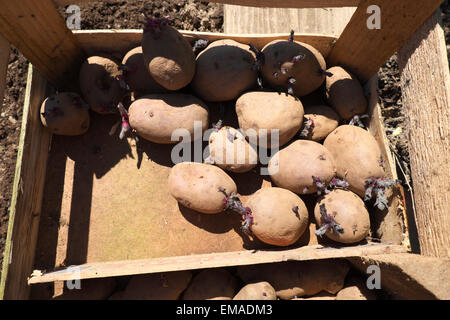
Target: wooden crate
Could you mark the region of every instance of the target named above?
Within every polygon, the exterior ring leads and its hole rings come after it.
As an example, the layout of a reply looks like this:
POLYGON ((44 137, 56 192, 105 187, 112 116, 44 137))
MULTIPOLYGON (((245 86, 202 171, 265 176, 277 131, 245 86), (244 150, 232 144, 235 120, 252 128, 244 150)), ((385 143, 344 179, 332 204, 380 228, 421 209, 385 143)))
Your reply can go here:
MULTIPOLYGON (((402 187, 395 187, 389 195, 389 211, 373 213, 373 234, 382 240, 351 246, 332 246, 326 242, 318 243, 312 223, 309 233, 297 245, 287 248, 252 247, 235 228, 239 225, 239 218, 225 213, 214 217, 199 215, 182 209, 167 194, 166 180, 170 166, 170 147, 144 142, 139 151, 107 133, 116 120, 113 116, 100 117, 94 115, 91 130, 84 137, 51 137, 42 126, 39 119, 39 105, 54 88, 47 80, 55 85, 65 76, 65 72, 78 63, 80 56, 100 51, 121 54, 140 44, 141 30, 104 31, 66 31, 58 21, 53 4, 50 0, 37 4, 30 0, 26 9, 8 3, 5 12, 0 14, 0 29, 7 40, 17 45, 33 64, 29 70, 13 196, 0 290, 0 297, 10 299, 27 298, 31 284, 78 278, 82 279, 227 266, 233 266, 292 260, 363 257, 384 254, 404 253, 409 251, 408 227, 402 187), (51 13, 56 20, 46 27, 53 31, 52 37, 30 33, 27 28, 41 18, 39 12, 51 13), (25 10, 35 16, 19 24, 17 29, 10 28, 4 23, 25 10), (48 45, 26 45, 16 39, 25 39, 45 41, 48 45), (77 269, 67 267, 77 265, 77 269)), ((413 12, 414 16, 404 16, 409 27, 395 32, 397 36, 386 40, 383 33, 372 34, 360 26, 365 22, 364 10, 367 6, 366 1, 333 0, 305 1, 273 1, 272 5, 300 7, 324 7, 360 4, 340 38, 326 35, 296 34, 296 39, 313 45, 325 56, 329 65, 342 64, 357 74, 364 82, 369 104, 370 123, 369 130, 376 138, 382 150, 388 176, 397 179, 395 167, 384 132, 377 98, 375 73, 380 65, 428 18, 440 1, 431 1, 426 5, 409 4, 402 7, 397 3, 378 1, 389 15, 382 21, 393 26, 398 13, 413 12), (376 44, 381 45, 378 52, 370 54, 371 60, 364 59, 376 44)), ((274 39, 286 38, 289 34, 251 35, 231 35, 182 31, 189 41, 199 38, 211 40, 229 38, 245 43, 252 43, 259 48, 274 39)), ((241 176, 233 175, 244 198, 259 188, 270 185, 269 181, 259 178, 255 173, 241 176)), ((216 1, 221 2, 255 5, 255 1, 216 1)), ((268 5, 268 1, 259 1, 258 5, 268 5)))

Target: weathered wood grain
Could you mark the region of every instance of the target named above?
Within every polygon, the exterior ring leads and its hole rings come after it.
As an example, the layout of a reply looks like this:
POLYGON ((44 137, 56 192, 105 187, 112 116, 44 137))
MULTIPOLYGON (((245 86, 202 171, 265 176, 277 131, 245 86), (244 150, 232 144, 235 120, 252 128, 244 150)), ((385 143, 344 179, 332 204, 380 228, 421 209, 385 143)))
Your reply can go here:
POLYGON ((330 65, 340 65, 345 67, 355 74, 364 82, 368 81, 378 70, 398 49, 433 13, 441 4, 442 0, 413 1, 371 0, 362 0, 357 9, 332 50, 328 58, 330 65), (381 10, 381 29, 368 29, 367 24, 367 20, 371 14, 367 13, 368 6, 377 5, 381 10))
POLYGON ((450 138, 449 134, 450 122, 450 78, 445 39, 438 11, 411 37, 399 51, 398 59, 401 76, 402 97, 409 135, 409 147, 411 171, 414 191, 415 205, 415 219, 419 236, 421 254, 440 257, 450 257, 450 138))
POLYGON ((141 274, 210 268, 219 267, 247 265, 295 260, 299 261, 334 258, 340 258, 391 253, 401 253, 407 251, 403 246, 371 243, 370 244, 350 247, 340 248, 322 247, 321 245, 309 246, 293 249, 278 251, 280 250, 248 250, 236 252, 216 253, 140 260, 117 261, 98 263, 85 264, 70 268, 66 268, 56 271, 46 273, 43 271, 35 270, 27 283, 32 284, 65 280, 107 277, 137 274, 141 274))
POLYGON ((29 289, 27 285, 27 277, 33 269, 35 251, 46 170, 47 159, 50 140, 50 134, 41 124, 39 112, 42 99, 47 91, 47 82, 42 78, 41 74, 30 65, 28 72, 28 76, 19 146, 8 225, 8 229, 0 286, 0 299, 28 299, 29 289))
POLYGON ((52 0, 42 0, 38 1, 30 0, 15 1, 7 0, 0 0, 0 34, 19 50, 41 73, 45 78, 54 84, 59 86, 69 70, 73 67, 76 67, 83 55, 82 50, 72 33, 66 26, 65 22, 56 9, 52 0))
POLYGON ((356 9, 355 7, 341 8, 322 8, 300 9, 266 8, 245 7, 233 5, 224 5, 224 33, 239 34, 245 33, 250 34, 266 33, 265 34, 284 32, 282 33, 288 33, 292 30, 302 33, 324 34, 339 37, 356 9))

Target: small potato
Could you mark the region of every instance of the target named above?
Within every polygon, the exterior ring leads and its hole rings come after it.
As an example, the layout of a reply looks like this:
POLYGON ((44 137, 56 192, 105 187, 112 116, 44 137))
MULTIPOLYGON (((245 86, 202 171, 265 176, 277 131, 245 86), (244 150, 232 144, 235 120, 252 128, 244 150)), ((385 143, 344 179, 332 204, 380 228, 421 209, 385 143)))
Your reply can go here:
POLYGON ((181 294, 187 287, 192 277, 192 273, 189 271, 179 271, 173 272, 152 274, 136 275, 131 278, 121 297, 122 300, 177 300, 181 294))
POLYGON ((354 192, 339 189, 335 189, 323 197, 317 203, 314 210, 314 214, 318 229, 324 225, 327 221, 321 213, 320 206, 324 203, 327 214, 332 216, 333 218, 343 229, 342 233, 337 232, 331 228, 328 228, 325 234, 328 238, 341 243, 355 243, 361 241, 369 234, 370 228, 370 217, 363 201, 354 192))
POLYGON ((139 46, 129 51, 124 57, 122 63, 124 66, 124 78, 127 84, 133 92, 139 95, 144 94, 163 93, 168 91, 155 81, 150 74, 145 66, 144 59, 142 51, 142 47, 139 46))
POLYGON ((252 69, 255 62, 255 54, 249 50, 249 46, 237 42, 233 40, 226 39, 214 41, 196 57, 196 72, 192 84, 193 89, 198 96, 207 101, 224 101, 236 99, 240 94, 256 85, 257 71, 252 69))
POLYGON ((122 74, 122 70, 120 72, 118 63, 106 57, 100 56, 91 56, 82 64, 79 75, 80 89, 85 100, 90 106, 93 111, 102 114, 112 114, 117 113, 117 105, 122 99, 126 92, 121 86, 119 78, 122 74))
POLYGON ((275 290, 268 282, 264 281, 248 284, 241 289, 232 300, 276 300, 277 298, 275 290))
POLYGON ((80 281, 80 289, 74 288, 72 289, 64 288, 64 292, 60 295, 53 297, 56 300, 105 300, 109 298, 115 290, 117 284, 115 278, 99 278, 97 279, 88 279, 80 281))
POLYGON ((325 260, 305 261, 290 261, 279 263, 274 263, 244 266, 238 267, 237 272, 238 276, 245 282, 268 281, 276 291, 277 296, 281 299, 288 300, 295 297, 312 296, 317 294, 323 290, 334 295, 343 288, 345 278, 350 268, 349 264, 346 260, 340 259, 329 259, 325 260))
POLYGON ((249 198, 246 205, 251 209, 253 217, 253 223, 251 226, 251 230, 258 239, 265 243, 278 246, 288 246, 294 244, 301 236, 305 231, 308 225, 308 211, 302 199, 292 192, 285 189, 273 187, 260 189, 249 198))
POLYGON ((40 118, 43 125, 53 134, 72 136, 84 134, 88 131, 90 123, 89 107, 77 93, 67 92, 63 92, 51 96, 44 100, 41 106, 40 113, 40 118))
POLYGON ((383 178, 385 174, 383 166, 381 151, 375 138, 367 131, 359 127, 350 125, 342 125, 333 131, 325 140, 323 145, 331 152, 335 160, 337 171, 337 175, 341 178, 345 179, 350 185, 349 189, 363 198, 365 194, 365 186, 366 180, 373 177, 378 178, 383 178))
POLYGON ((326 63, 321 53, 313 47, 305 43, 296 41, 274 40, 266 45, 262 50, 265 57, 265 62, 262 68, 262 74, 265 81, 274 88, 281 88, 287 90, 288 88, 289 79, 295 79, 295 83, 291 86, 295 95, 300 97, 311 93, 320 87, 325 80, 325 75, 323 71, 326 70, 326 63), (299 59, 296 63, 294 57, 298 57, 299 59))
POLYGON ((336 174, 336 167, 334 159, 332 155, 327 149, 317 142, 305 140, 296 140, 283 149, 277 152, 270 160, 268 166, 268 171, 273 182, 278 186, 300 194, 311 194, 318 191, 317 186, 313 177, 320 178, 321 182, 327 185, 336 174))
POLYGON ((373 290, 368 289, 366 282, 361 278, 356 276, 352 276, 346 280, 345 287, 338 292, 336 296, 336 300, 376 300, 377 296, 373 290))
POLYGON ((224 269, 217 268, 219 269, 207 269, 202 271, 195 276, 181 298, 184 300, 231 300, 234 296, 238 288, 238 283, 236 278, 224 269))
POLYGON ((221 212, 225 210, 224 194, 218 190, 221 188, 225 190, 227 194, 233 193, 237 193, 237 187, 234 181, 221 169, 215 166, 206 164, 190 162, 177 163, 171 170, 168 178, 169 192, 179 203, 186 207, 202 213, 212 214, 221 212))
POLYGON ((329 103, 343 119, 348 120, 354 116, 366 113, 368 103, 361 85, 359 81, 356 77, 345 70, 341 67, 337 66, 326 70, 333 75, 331 76, 327 76, 326 81, 326 96, 329 103))
POLYGON ((327 106, 323 105, 318 105, 314 106, 309 106, 304 108, 305 112, 304 118, 313 120, 313 127, 305 138, 318 142, 319 142, 326 138, 332 131, 336 129, 339 123, 339 117, 337 113, 331 108, 327 106))
POLYGON ((172 140, 172 134, 178 129, 185 129, 190 136, 192 142, 194 139, 194 132, 196 123, 201 126, 202 133, 209 127, 209 110, 205 103, 194 96, 180 93, 168 93, 166 94, 154 94, 144 96, 132 103, 129 109, 129 120, 131 128, 141 137, 152 142, 164 144, 174 144, 179 142, 183 137, 179 138, 178 136, 172 140))
POLYGON ((294 97, 283 93, 271 92, 261 92, 249 92, 242 95, 236 102, 236 111, 240 128, 248 135, 251 144, 257 144, 262 147, 273 148, 282 146, 292 139, 298 131, 302 125, 304 113, 302 102, 294 97), (278 132, 278 142, 273 136, 271 130, 278 132))
POLYGON ((142 46, 145 64, 150 74, 157 83, 169 90, 178 90, 188 85, 193 79, 195 72, 195 56, 191 46, 181 33, 171 26, 168 26, 164 19, 152 19, 150 18, 144 30, 142 41, 142 46))
POLYGON ((231 127, 226 126, 217 131, 212 132, 209 139, 209 144, 210 160, 222 169, 233 172, 241 173, 249 171, 257 165, 258 155, 255 147, 249 144, 241 132, 231 127))

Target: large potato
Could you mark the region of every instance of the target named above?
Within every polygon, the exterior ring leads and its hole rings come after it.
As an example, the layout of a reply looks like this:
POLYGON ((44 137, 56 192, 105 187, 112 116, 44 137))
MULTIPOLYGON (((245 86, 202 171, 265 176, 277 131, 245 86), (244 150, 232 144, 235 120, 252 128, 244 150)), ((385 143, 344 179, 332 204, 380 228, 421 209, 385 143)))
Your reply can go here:
POLYGON ((370 230, 370 217, 363 201, 354 192, 339 189, 335 189, 318 201, 314 210, 314 214, 318 229, 326 224, 330 222, 321 215, 320 205, 325 205, 325 209, 328 215, 332 216, 335 222, 339 224, 343 231, 337 232, 331 228, 328 228, 325 234, 327 237, 335 241, 343 243, 356 243, 366 238, 370 230))
POLYGON ((276 300, 277 298, 275 290, 269 283, 265 281, 260 281, 262 282, 258 282, 245 285, 235 296, 232 300, 276 300))
POLYGON ((356 77, 345 70, 341 67, 337 66, 326 70, 333 75, 326 78, 326 96, 329 103, 343 119, 348 120, 354 116, 363 114, 366 112, 368 104, 362 87, 359 81, 356 77))
POLYGON ((248 135, 250 143, 257 144, 264 147, 260 142, 267 141, 267 148, 282 146, 295 136, 302 125, 304 113, 302 102, 294 97, 283 93, 271 92, 261 92, 249 92, 242 95, 236 102, 236 111, 240 128, 248 135), (277 130, 279 135, 279 140, 277 141, 272 137, 271 130, 277 130))
POLYGON ((132 103, 129 109, 129 120, 131 128, 140 136, 145 139, 156 143, 169 144, 178 142, 183 138, 171 140, 172 135, 176 129, 186 129, 190 135, 191 141, 194 140, 195 121, 201 125, 202 133, 209 127, 209 114, 208 107, 199 99, 191 95, 179 93, 168 93, 166 94, 156 94, 144 96, 132 103))
POLYGON ((277 263, 243 266, 239 267, 237 272, 239 277, 245 282, 268 281, 276 291, 277 296, 281 299, 286 300, 296 297, 307 296, 311 296, 323 291, 334 294, 343 288, 345 278, 350 268, 349 264, 346 260, 338 259, 327 259, 329 260, 304 261, 300 262, 294 261, 290 261, 277 263))
POLYGON ((178 90, 188 85, 193 79, 195 72, 195 56, 191 46, 181 33, 161 19, 152 19, 150 18, 143 32, 142 45, 145 65, 154 80, 167 89, 172 90, 178 90))
POLYGON ((268 166, 268 171, 273 182, 278 186, 300 194, 309 194, 317 192, 318 190, 313 177, 320 178, 321 182, 327 185, 336 174, 336 167, 334 159, 331 153, 323 146, 317 142, 305 140, 296 140, 283 149, 277 152, 270 160, 268 166))
POLYGON ((119 78, 123 73, 119 69, 119 64, 108 57, 98 56, 91 56, 82 64, 79 75, 80 90, 85 100, 90 106, 93 111, 102 114, 112 114, 117 113, 117 105, 122 99, 126 92, 121 86, 119 78))
POLYGON ((173 272, 152 274, 136 275, 131 278, 126 288, 119 298, 123 300, 177 300, 181 294, 187 287, 192 277, 191 271, 179 271, 177 272, 173 272))
POLYGON ((278 246, 288 246, 294 244, 301 236, 305 231, 308 225, 308 211, 302 199, 292 192, 281 188, 271 187, 260 189, 249 198, 246 204, 252 211, 253 221, 251 228, 252 233, 260 240, 265 243, 278 246))
POLYGON ((129 51, 123 58, 122 63, 125 67, 124 68, 124 78, 127 84, 132 91, 139 95, 143 94, 162 93, 168 91, 155 81, 150 74, 145 66, 144 59, 141 45, 129 51))
POLYGON ((279 88, 288 89, 288 79, 294 78, 295 82, 292 86, 295 96, 304 96, 310 94, 321 86, 325 79, 325 75, 323 71, 326 70, 326 65, 325 60, 320 52, 308 44, 296 41, 274 40, 266 45, 262 50, 265 57, 265 62, 262 68, 262 74, 265 81, 271 86, 275 88, 279 88), (293 61, 294 57, 302 57, 296 62, 293 61))
POLYGON ((226 126, 210 134, 209 143, 210 160, 223 169, 228 171, 240 173, 249 171, 257 165, 258 155, 255 147, 249 144, 241 132, 231 127, 226 126))
POLYGON ((350 185, 349 189, 364 198, 365 193, 365 183, 370 177, 381 178, 385 176, 382 160, 381 152, 377 142, 373 136, 367 131, 357 126, 343 125, 333 131, 325 140, 323 145, 331 152, 335 160, 338 176, 346 180, 350 185))
POLYGON ((186 207, 202 213, 212 214, 221 212, 225 210, 224 195, 219 189, 225 190, 227 194, 236 193, 237 189, 235 182, 221 169, 215 166, 206 164, 189 162, 186 162, 177 164, 171 169, 168 180, 169 190, 170 194, 180 203, 186 207))
POLYGON ((238 283, 236 278, 224 269, 216 268, 218 269, 207 269, 202 271, 195 276, 186 290, 183 295, 183 300, 231 300, 234 296, 238 288, 238 283))
POLYGON ((305 113, 304 118, 313 121, 313 127, 305 137, 306 138, 317 142, 321 141, 327 137, 332 131, 336 129, 339 123, 339 117, 337 113, 331 108, 327 106, 323 105, 317 105, 313 106, 309 106, 304 108, 305 113))
POLYGON ((252 69, 255 59, 255 54, 249 50, 249 46, 237 42, 233 40, 226 39, 214 41, 196 57, 196 72, 192 84, 192 88, 198 96, 207 101, 223 101, 232 100, 238 97, 242 92, 251 88, 256 85, 257 71, 252 69))
POLYGON ((90 121, 89 108, 77 93, 67 92, 63 92, 51 96, 44 100, 41 106, 40 113, 40 118, 42 123, 51 133, 59 135, 66 135, 71 136, 83 134, 89 130, 90 121))

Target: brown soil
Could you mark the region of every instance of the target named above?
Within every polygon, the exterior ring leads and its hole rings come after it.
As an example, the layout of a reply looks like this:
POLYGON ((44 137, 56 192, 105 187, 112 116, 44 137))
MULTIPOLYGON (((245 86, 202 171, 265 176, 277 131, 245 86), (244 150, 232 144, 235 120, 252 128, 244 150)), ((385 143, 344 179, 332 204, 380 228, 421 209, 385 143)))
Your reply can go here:
MULTIPOLYGON (((179 29, 221 32, 223 23, 223 14, 222 5, 189 1, 166 1, 156 0, 152 1, 134 0, 129 1, 93 3, 81 6, 82 10, 82 19, 81 28, 86 29, 141 28, 140 18, 143 11, 149 15, 158 17, 167 16, 173 21, 172 25, 179 29)), ((26 60, 16 49, 12 48, 9 61, 5 94, 2 107, 0 111, 0 251, 0 265, 2 264, 12 190, 20 131, 28 64, 26 60)), ((408 167, 409 161, 405 123, 400 90, 398 69, 395 57, 392 57, 379 72, 379 93, 388 137, 402 160, 408 167), (399 126, 404 129, 401 135, 394 137, 391 133, 399 126)), ((441 7, 447 42, 450 43, 450 7, 447 0, 441 7)), ((65 9, 60 8, 61 15, 65 15, 65 9)), ((446 47, 450 50, 450 46, 446 47)))

